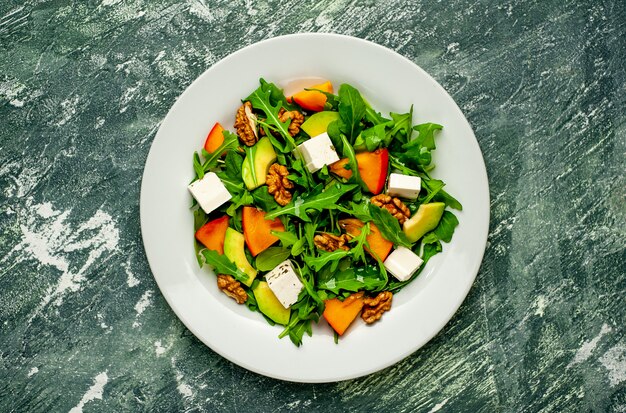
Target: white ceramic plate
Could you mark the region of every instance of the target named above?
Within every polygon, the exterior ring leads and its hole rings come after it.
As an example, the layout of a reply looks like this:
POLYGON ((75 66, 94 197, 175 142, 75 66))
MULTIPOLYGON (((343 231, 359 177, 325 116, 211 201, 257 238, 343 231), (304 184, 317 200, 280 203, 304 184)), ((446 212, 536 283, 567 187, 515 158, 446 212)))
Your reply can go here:
POLYGON ((142 182, 140 207, 143 241, 152 272, 164 296, 181 321, 210 348, 231 361, 247 369, 270 377, 299 382, 330 382, 363 376, 391 365, 413 353, 438 333, 451 318, 466 296, 477 274, 486 244, 489 216, 489 195, 486 171, 479 147, 469 124, 453 100, 439 84, 420 68, 400 55, 381 46, 355 38, 330 34, 302 34, 275 38, 252 45, 230 55, 209 69, 190 85, 169 111, 154 140, 147 159, 142 182), (457 214, 460 223, 450 244, 444 244, 444 252, 434 257, 416 280, 394 297, 392 310, 384 315, 381 321, 369 326, 359 320, 335 345, 331 328, 322 320, 314 329, 313 337, 305 336, 303 346, 296 348, 288 338, 277 339, 282 327, 268 325, 260 315, 236 304, 217 289, 214 276, 207 268, 199 269, 194 253, 193 218, 189 208, 191 200, 186 188, 193 176, 192 154, 201 148, 212 125, 218 121, 227 127, 233 125, 235 112, 243 98, 256 88, 260 77, 290 89, 298 79, 319 78, 330 79, 337 88, 343 82, 354 84, 379 112, 405 112, 414 104, 414 123, 433 122, 443 124, 444 128, 437 138, 434 176, 445 180, 447 190, 462 202, 465 210, 457 214))

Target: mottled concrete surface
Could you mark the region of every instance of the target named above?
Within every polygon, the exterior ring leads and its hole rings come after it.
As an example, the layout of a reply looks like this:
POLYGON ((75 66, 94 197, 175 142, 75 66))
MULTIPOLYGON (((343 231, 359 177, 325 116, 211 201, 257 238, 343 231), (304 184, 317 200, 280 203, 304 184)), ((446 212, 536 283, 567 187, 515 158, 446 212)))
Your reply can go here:
POLYGON ((98 1, 3 1, 0 5, 0 345, 0 411, 196 411, 219 412, 321 411, 450 412, 626 412, 626 177, 626 4, 622 1, 531 1, 377 2, 319 1, 274 2, 102 0, 98 1), (154 134, 175 98, 204 70, 239 47, 277 35, 305 31, 338 32, 372 40, 403 54, 433 75, 455 98, 475 129, 490 176, 492 218, 488 247, 477 281, 459 312, 433 341, 405 361, 372 376, 337 384, 305 385, 285 383, 255 375, 222 359, 192 336, 165 303, 148 268, 140 236, 138 201, 142 169, 154 134))

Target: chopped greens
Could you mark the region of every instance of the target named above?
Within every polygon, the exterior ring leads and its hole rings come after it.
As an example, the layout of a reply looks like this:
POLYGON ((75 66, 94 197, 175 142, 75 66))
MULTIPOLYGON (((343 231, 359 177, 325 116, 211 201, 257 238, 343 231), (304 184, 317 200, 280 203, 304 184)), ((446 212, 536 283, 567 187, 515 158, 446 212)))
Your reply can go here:
POLYGON ((326 305, 339 309, 346 298, 358 300, 385 291, 395 294, 419 275, 430 258, 442 251, 443 244, 451 241, 459 220, 448 208, 462 210, 460 202, 444 190, 445 183, 429 175, 434 168, 432 157, 437 135, 444 127, 435 123, 413 124, 413 106, 405 113, 390 113, 386 117, 375 110, 356 88, 348 84, 341 84, 335 96, 329 82, 310 87, 288 99, 277 85, 260 78, 260 86, 242 101, 252 104, 251 123, 259 137, 267 137, 272 147, 265 155, 257 148, 243 145, 236 133, 224 130, 219 141, 205 148, 218 148, 209 153, 204 149, 193 154, 194 182, 214 172, 231 196, 229 201, 206 214, 194 200, 193 206, 197 256, 200 265, 208 264, 218 274, 230 275, 247 295, 245 303, 250 310, 260 312, 271 325, 279 324, 284 327, 278 337, 288 337, 297 346, 302 345, 305 335, 312 336, 312 327, 323 315, 335 330, 335 342, 343 334, 326 305), (392 206, 379 207, 370 201, 373 196, 384 193, 389 172, 421 177, 421 187, 417 199, 402 199, 412 226, 418 210, 439 210, 438 215, 417 235, 407 223, 402 226, 392 206), (342 164, 326 164, 319 170, 311 169, 297 145, 326 131, 342 164), (387 270, 383 262, 393 248, 405 247, 421 257, 425 264, 401 280, 387 270), (291 269, 302 284, 286 307, 268 275, 287 260, 291 262, 291 269), (277 181, 269 167, 274 163, 285 166, 288 172, 277 181), (329 119, 323 124, 315 124, 312 115, 320 110, 338 112, 317 117, 329 119), (278 203, 279 186, 290 195, 278 203), (299 111, 299 120, 289 115, 299 111))

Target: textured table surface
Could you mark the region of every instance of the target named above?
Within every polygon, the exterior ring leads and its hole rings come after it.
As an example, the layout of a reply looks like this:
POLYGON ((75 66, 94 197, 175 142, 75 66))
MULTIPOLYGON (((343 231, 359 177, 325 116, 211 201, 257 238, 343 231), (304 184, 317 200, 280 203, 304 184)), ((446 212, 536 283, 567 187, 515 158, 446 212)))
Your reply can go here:
POLYGON ((296 1, 288 2, 102 0, 98 1, 4 1, 0 5, 0 390, 0 411, 200 411, 217 412, 324 411, 447 412, 542 411, 626 412, 626 162, 626 5, 623 1, 403 2, 296 1), (483 152, 490 180, 492 221, 486 254, 475 284, 459 312, 434 340, 404 361, 369 377, 334 384, 308 385, 286 383, 256 375, 226 361, 199 342, 177 319, 159 292, 147 264, 140 235, 138 204, 141 174, 152 139, 173 101, 198 75, 227 54, 253 42, 283 34, 306 31, 337 32, 372 40, 404 55, 433 75, 453 96, 472 124, 483 152))

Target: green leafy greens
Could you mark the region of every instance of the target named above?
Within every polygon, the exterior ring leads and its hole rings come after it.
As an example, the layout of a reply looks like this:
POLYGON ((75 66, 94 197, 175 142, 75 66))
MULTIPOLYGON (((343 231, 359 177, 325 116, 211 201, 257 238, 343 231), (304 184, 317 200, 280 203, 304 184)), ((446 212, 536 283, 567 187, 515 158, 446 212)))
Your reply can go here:
MULTIPOLYGON (((336 112, 324 126, 343 165, 352 172, 348 179, 335 175, 337 169, 327 165, 317 172, 308 170, 297 145, 311 138, 305 131, 318 130, 312 125, 294 128, 290 119, 281 121, 283 111, 299 110, 308 122, 313 114, 288 99, 276 84, 260 79, 260 86, 242 101, 251 103, 258 134, 268 136, 274 150, 270 159, 287 167, 291 200, 285 205, 277 203, 274 190, 267 185, 249 189, 244 182, 243 169, 252 174, 261 173, 256 162, 265 157, 257 147, 240 145, 238 135, 228 131, 223 131, 224 141, 212 154, 202 150, 193 154, 192 163, 196 179, 202 179, 208 172, 215 172, 231 196, 231 200, 208 214, 193 203, 194 230, 201 234, 194 243, 200 265, 208 264, 217 273, 232 276, 247 294, 246 306, 252 311, 261 312, 269 324, 284 324, 279 337, 288 337, 297 346, 303 345, 304 336, 312 334, 312 324, 317 323, 325 309, 325 300, 345 298, 354 293, 362 292, 371 297, 382 291, 397 293, 420 274, 425 264, 407 281, 398 281, 388 274, 380 255, 389 250, 379 250, 382 244, 406 247, 418 254, 425 263, 443 250, 443 243, 450 243, 460 220, 449 210, 445 210, 436 227, 414 243, 408 239, 396 218, 386 209, 373 204, 366 180, 380 172, 378 183, 390 171, 420 177, 422 187, 417 199, 403 200, 410 211, 414 212, 423 204, 443 201, 448 208, 462 210, 460 202, 444 190, 445 183, 432 177, 432 151, 436 149, 436 139, 443 126, 435 123, 413 124, 413 106, 405 113, 390 113, 386 117, 375 110, 356 88, 348 84, 340 85, 337 95, 317 90, 327 98, 323 110, 336 112), (266 298, 256 290, 267 274, 286 260, 290 260, 303 286, 294 304, 278 320, 263 311, 266 298), (205 235, 219 237, 220 230, 213 226, 213 221, 228 216, 228 227, 242 234, 237 240, 247 246, 233 257, 202 246, 205 235), (358 165, 365 158, 358 156, 362 151, 381 153, 387 152, 389 162, 382 171, 373 171, 366 165, 358 165), (265 214, 264 219, 272 221, 271 231, 261 222, 248 222, 251 213, 244 208, 256 208, 265 214), (317 237, 334 237, 342 242, 340 248, 325 250, 317 237), (259 272, 252 283, 243 270, 242 259, 259 272), (250 247, 260 239, 265 243, 261 249, 250 247)), ((254 175, 252 181, 262 182, 262 177, 254 175)), ((230 244, 228 249, 239 248, 239 244, 230 244)))

